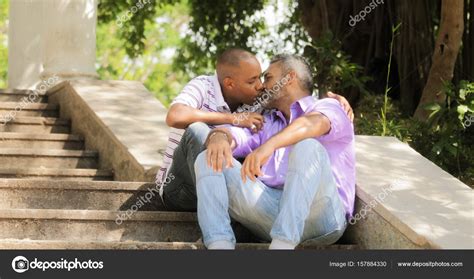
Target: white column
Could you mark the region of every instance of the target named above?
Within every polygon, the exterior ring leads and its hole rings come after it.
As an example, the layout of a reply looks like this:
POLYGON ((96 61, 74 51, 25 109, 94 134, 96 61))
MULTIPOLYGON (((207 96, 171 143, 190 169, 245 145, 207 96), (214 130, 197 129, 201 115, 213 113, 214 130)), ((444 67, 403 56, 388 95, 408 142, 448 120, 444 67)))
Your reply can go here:
POLYGON ((8 88, 31 89, 39 80, 39 76, 42 70, 42 50, 40 26, 42 25, 42 1, 28 0, 15 0, 10 1, 9 12, 8 41, 8 88))
POLYGON ((96 48, 97 0, 12 0, 10 4, 9 47, 9 88, 33 88, 43 80, 55 75, 62 79, 71 79, 98 78, 95 68, 96 48))
POLYGON ((97 13, 97 0, 42 0, 45 25, 42 30, 43 52, 43 63, 44 69, 40 76, 43 80, 51 76, 56 75, 62 79, 73 79, 98 78, 95 68, 96 56, 96 35, 97 13))

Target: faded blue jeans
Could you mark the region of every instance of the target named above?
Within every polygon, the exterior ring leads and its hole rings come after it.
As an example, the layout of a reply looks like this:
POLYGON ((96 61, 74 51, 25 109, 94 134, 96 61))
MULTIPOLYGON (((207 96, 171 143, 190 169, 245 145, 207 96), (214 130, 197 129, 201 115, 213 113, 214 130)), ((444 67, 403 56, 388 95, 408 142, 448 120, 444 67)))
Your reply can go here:
POLYGON ((216 241, 229 241, 235 244, 236 240, 230 224, 232 218, 239 222, 261 239, 269 241, 276 239, 296 245, 305 240, 312 239, 315 244, 328 245, 337 241, 342 235, 347 226, 346 213, 338 193, 335 181, 331 169, 329 158, 325 148, 316 139, 305 139, 294 145, 289 157, 289 165, 283 190, 269 187, 260 181, 253 182, 249 179, 243 184, 240 173, 241 165, 237 160, 233 161, 234 167, 225 169, 220 173, 207 166, 205 150, 197 158, 195 164, 195 171, 197 182, 196 188, 198 200, 198 220, 206 247, 216 241))

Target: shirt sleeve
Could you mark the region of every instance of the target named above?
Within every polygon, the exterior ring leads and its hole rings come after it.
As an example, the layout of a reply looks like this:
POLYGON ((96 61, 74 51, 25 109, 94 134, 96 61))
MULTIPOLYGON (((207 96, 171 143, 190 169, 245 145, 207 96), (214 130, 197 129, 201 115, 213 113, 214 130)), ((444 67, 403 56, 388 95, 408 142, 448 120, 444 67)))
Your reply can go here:
POLYGON ((252 134, 249 129, 229 125, 227 128, 229 129, 236 144, 236 146, 233 151, 233 156, 236 157, 241 158, 245 157, 249 154, 260 145, 261 140, 260 133, 262 132, 252 134))
POLYGON ((312 112, 318 112, 326 116, 329 120, 331 125, 330 130, 327 134, 317 137, 318 140, 322 142, 329 142, 339 140, 344 140, 351 141, 354 136, 353 124, 352 123, 343 109, 337 100, 328 98, 319 100, 311 111, 312 112))
POLYGON ((175 98, 172 102, 171 105, 179 103, 179 104, 183 104, 197 109, 201 109, 204 103, 205 98, 206 94, 206 90, 207 86, 201 79, 196 78, 191 80, 175 98))

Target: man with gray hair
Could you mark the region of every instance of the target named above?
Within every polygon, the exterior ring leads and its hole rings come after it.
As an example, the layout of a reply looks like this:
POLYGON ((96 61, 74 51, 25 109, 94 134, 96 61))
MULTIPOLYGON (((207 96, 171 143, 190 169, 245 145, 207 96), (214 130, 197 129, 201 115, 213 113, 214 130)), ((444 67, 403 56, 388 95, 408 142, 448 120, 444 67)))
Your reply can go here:
POLYGON ((270 249, 293 249, 302 241, 310 239, 321 245, 327 245, 335 242, 341 237, 354 210, 355 188, 355 170, 354 131, 351 121, 337 101, 330 99, 316 100, 311 95, 312 85, 310 68, 303 58, 292 55, 279 55, 274 58, 264 75, 264 88, 274 96, 262 104, 271 111, 264 113, 264 127, 257 133, 252 133, 249 129, 229 126, 213 129, 209 134, 206 141, 207 150, 199 154, 195 162, 196 186, 198 201, 198 219, 203 235, 203 241, 208 249, 233 249, 235 245, 235 237, 230 224, 230 216, 264 240, 271 241, 270 249), (232 157, 245 158, 243 165, 232 157))

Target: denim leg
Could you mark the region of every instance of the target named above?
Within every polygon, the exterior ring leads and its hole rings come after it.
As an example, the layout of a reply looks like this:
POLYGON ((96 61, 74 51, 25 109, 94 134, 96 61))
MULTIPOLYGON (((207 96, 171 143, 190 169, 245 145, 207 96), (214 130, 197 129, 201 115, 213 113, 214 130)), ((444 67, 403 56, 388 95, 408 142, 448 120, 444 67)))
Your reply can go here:
POLYGON ((262 239, 270 241, 273 237, 296 244, 307 239, 313 239, 322 245, 330 244, 336 241, 342 234, 346 226, 345 213, 331 170, 328 156, 324 147, 315 140, 310 139, 302 141, 294 146, 290 156, 289 169, 284 190, 275 189, 267 186, 260 181, 253 182, 248 179, 244 185, 240 175, 241 163, 234 159, 233 163, 234 167, 224 169, 222 173, 217 173, 207 166, 205 151, 201 153, 195 163, 197 182, 198 208, 198 219, 203 235, 203 239, 206 246, 214 241, 223 240, 235 242, 235 238, 230 224, 230 216, 262 239))
POLYGON ((271 240, 269 233, 273 223, 278 213, 278 207, 279 201, 282 191, 278 189, 270 188, 260 181, 253 182, 248 179, 244 185, 240 175, 241 163, 233 158, 233 168, 224 168, 221 173, 217 173, 207 166, 206 157, 206 150, 197 159, 195 165, 197 181, 198 209, 198 218, 203 236, 203 240, 206 246, 210 243, 220 240, 235 241, 235 237, 230 225, 230 217, 239 222, 257 236, 267 241, 271 240))
POLYGON ((208 151, 203 151, 197 158, 195 162, 195 168, 197 183, 196 182, 197 202, 197 210, 198 220, 203 236, 203 242, 207 248, 210 244, 217 241, 227 241, 232 242, 235 246, 235 236, 231 227, 231 221, 228 213, 229 201, 225 178, 223 172, 215 172, 212 168, 207 165, 206 155, 208 151))
POLYGON ((173 162, 168 173, 173 174, 175 178, 163 187, 163 200, 165 205, 169 210, 186 211, 192 211, 196 210, 197 201, 196 200, 196 180, 194 168, 194 163, 198 155, 204 148, 204 144, 210 129, 207 124, 201 122, 197 122, 188 126, 183 136, 181 141, 175 150, 173 157, 173 162))
POLYGON ((278 214, 278 206, 281 198, 282 190, 269 187, 259 180, 253 182, 248 178, 244 184, 241 178, 241 163, 234 159, 234 167, 223 170, 226 181, 229 198, 229 212, 231 217, 235 220, 240 223, 262 240, 271 241, 270 231, 275 220, 278 214))
POLYGON ((283 192, 280 202, 278 215, 270 233, 271 237, 296 245, 304 240, 313 239, 322 245, 334 243, 342 234, 346 226, 345 211, 337 190, 328 155, 324 147, 316 139, 305 139, 294 145, 289 157, 289 165, 283 192))

